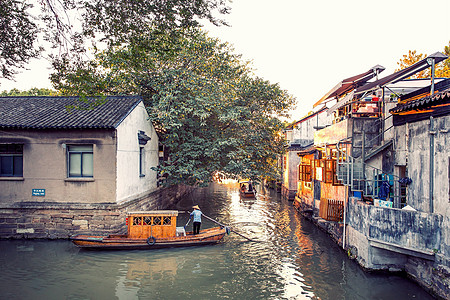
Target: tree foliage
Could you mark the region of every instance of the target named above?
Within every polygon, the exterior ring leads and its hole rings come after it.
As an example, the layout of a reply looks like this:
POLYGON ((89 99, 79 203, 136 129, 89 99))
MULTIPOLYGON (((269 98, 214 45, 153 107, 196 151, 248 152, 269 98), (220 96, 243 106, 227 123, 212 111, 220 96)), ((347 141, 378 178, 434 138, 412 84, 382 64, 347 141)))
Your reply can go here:
POLYGON ((32 88, 28 90, 24 91, 19 90, 14 88, 9 91, 4 90, 4 91, 0 93, 0 96, 4 97, 5 96, 56 96, 58 93, 55 91, 50 89, 44 88, 32 88))
POLYGON ((31 5, 19 0, 0 0, 0 78, 13 79, 18 69, 24 68, 25 64, 32 58, 37 57, 42 49, 39 47, 35 47, 35 42, 37 38, 38 28, 29 12, 31 5))
POLYGON ((444 49, 443 53, 447 55, 449 58, 440 63, 436 69, 435 77, 443 77, 450 78, 450 40, 448 45, 444 47, 444 49))
POLYGON ((102 47, 110 47, 124 43, 128 43, 129 39, 142 34, 150 29, 156 27, 163 31, 175 34, 177 28, 186 28, 199 25, 198 20, 206 19, 215 24, 225 24, 222 20, 215 17, 216 13, 228 13, 228 0, 22 0, 0 0, 0 63, 1 71, 0 76, 7 79, 13 79, 18 70, 24 68, 31 58, 38 57, 43 49, 36 44, 42 32, 43 41, 49 41, 56 50, 49 56, 59 58, 60 54, 71 56, 71 60, 85 60, 87 52, 86 47, 92 47, 95 51, 98 42, 103 42, 102 47), (33 4, 41 8, 41 14, 32 14, 37 10, 31 10, 33 4))
POLYGON ((285 115, 292 107, 295 100, 277 85, 254 76, 249 65, 241 60, 240 56, 233 53, 229 45, 213 38, 198 30, 190 30, 185 34, 178 34, 176 38, 155 32, 133 39, 133 43, 112 48, 98 54, 95 60, 82 65, 75 65, 63 59, 54 65, 58 71, 51 76, 54 84, 63 94, 141 94, 144 98, 151 120, 158 129, 160 140, 169 151, 170 159, 157 170, 167 176, 166 185, 181 182, 192 184, 210 182, 217 171, 231 177, 249 177, 255 179, 262 176, 277 177, 276 161, 279 155, 284 152, 284 139, 278 134, 283 127, 277 116, 285 115))
MULTIPOLYGON (((421 53, 417 53, 416 50, 411 51, 410 49, 408 53, 408 54, 403 55, 403 58, 396 64, 400 67, 399 68, 395 70, 398 71, 406 68, 422 60, 426 57, 425 55, 421 53)), ((429 76, 429 71, 430 70, 426 69, 422 71, 417 73, 410 77, 415 79, 420 78, 428 78, 429 76)))
MULTIPOLYGON (((399 68, 396 71, 407 68, 417 62, 427 57, 423 53, 417 53, 415 49, 414 51, 409 50, 408 54, 403 55, 403 57, 397 64, 399 68)), ((450 77, 450 58, 449 58, 435 66, 435 77, 450 77)), ((431 78, 431 73, 429 68, 428 68, 411 76, 410 78, 431 78)), ((443 53, 450 57, 450 42, 449 40, 449 45, 444 47, 443 53)))

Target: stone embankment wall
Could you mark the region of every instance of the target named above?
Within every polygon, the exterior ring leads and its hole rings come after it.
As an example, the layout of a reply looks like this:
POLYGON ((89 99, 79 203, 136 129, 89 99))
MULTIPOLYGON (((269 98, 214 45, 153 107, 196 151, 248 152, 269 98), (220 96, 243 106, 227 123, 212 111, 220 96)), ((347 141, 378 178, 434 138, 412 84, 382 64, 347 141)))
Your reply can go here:
POLYGON ((182 185, 178 185, 167 188, 162 188, 152 192, 137 199, 121 204, 108 203, 102 204, 90 204, 46 202, 24 202, 0 206, 0 238, 16 238, 14 239, 27 238, 50 239, 67 238, 75 234, 101 234, 126 233, 127 229, 125 224, 126 214, 131 211, 141 211, 145 210, 168 209, 174 207, 179 198, 187 194, 193 190, 193 187, 182 185))
MULTIPOLYGON (((345 249, 351 259, 355 259, 364 270, 375 271, 404 272, 415 281, 437 297, 443 299, 450 299, 450 255, 449 251, 450 231, 450 217, 414 211, 376 207, 372 205, 368 205, 356 198, 351 198, 346 212, 345 249)), ((332 222, 321 219, 312 214, 312 207, 297 197, 294 206, 306 217, 330 235, 335 242, 342 246, 343 234, 343 223, 332 222)))
POLYGON ((449 225, 449 217, 436 214, 432 214, 416 211, 407 211, 399 209, 384 208, 368 205, 355 198, 351 198, 349 203, 346 233, 347 248, 351 257, 356 259, 360 265, 366 269, 371 270, 404 271, 413 279, 436 296, 445 299, 450 299, 450 271, 449 248, 448 243, 450 238, 449 225))

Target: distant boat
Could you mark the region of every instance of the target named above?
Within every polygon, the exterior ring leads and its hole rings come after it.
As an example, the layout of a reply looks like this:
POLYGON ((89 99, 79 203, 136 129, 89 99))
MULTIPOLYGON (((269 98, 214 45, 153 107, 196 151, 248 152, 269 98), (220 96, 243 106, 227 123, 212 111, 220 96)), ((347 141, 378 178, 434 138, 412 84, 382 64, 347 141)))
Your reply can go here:
POLYGON ((245 198, 255 198, 256 196, 256 192, 254 188, 251 180, 244 179, 239 181, 240 191, 241 196, 245 198))
POLYGON ((222 240, 228 229, 222 226, 218 227, 201 230, 199 234, 194 235, 193 232, 185 232, 184 227, 176 227, 176 218, 179 211, 166 210, 168 211, 155 211, 133 212, 128 213, 128 234, 120 235, 97 236, 91 235, 75 235, 69 239, 77 246, 81 248, 92 249, 109 249, 113 250, 128 249, 141 249, 145 250, 175 247, 194 246, 211 244, 215 244, 222 240))

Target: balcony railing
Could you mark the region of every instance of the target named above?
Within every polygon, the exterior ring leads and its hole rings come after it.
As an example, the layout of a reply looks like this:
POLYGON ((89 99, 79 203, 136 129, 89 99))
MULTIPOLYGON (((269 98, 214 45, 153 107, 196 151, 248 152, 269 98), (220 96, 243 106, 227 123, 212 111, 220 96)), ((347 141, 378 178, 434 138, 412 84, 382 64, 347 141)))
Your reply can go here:
POLYGON ((356 159, 347 155, 343 152, 339 151, 337 166, 337 178, 345 185, 350 186, 352 192, 360 193, 361 198, 367 197, 373 199, 378 199, 392 202, 394 208, 403 208, 406 204, 406 184, 399 182, 399 177, 392 174, 388 174, 383 172, 379 169, 367 164, 363 164, 360 159, 356 159))

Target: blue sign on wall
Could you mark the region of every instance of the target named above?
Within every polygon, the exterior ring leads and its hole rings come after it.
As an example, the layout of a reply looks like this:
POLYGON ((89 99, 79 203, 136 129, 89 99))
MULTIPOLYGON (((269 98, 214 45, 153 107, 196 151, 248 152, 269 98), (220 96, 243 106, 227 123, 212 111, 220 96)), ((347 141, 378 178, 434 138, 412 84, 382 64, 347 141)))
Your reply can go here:
POLYGON ((45 189, 32 189, 32 196, 45 196, 45 189))

